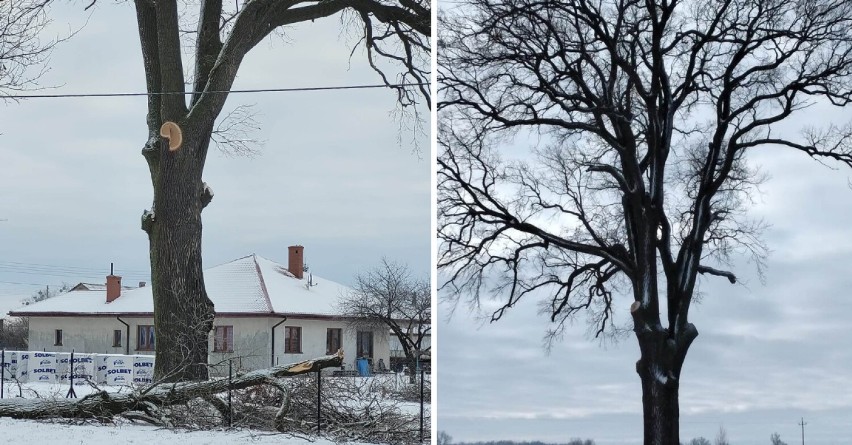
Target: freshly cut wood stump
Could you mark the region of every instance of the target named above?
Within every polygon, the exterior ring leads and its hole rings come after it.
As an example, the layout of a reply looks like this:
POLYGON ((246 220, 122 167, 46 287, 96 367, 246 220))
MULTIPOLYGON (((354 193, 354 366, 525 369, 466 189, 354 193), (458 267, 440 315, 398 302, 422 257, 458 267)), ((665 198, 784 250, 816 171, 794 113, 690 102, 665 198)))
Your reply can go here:
POLYGON ((175 151, 179 149, 182 143, 182 132, 180 128, 176 123, 169 121, 162 123, 160 131, 161 136, 169 140, 169 151, 175 151))

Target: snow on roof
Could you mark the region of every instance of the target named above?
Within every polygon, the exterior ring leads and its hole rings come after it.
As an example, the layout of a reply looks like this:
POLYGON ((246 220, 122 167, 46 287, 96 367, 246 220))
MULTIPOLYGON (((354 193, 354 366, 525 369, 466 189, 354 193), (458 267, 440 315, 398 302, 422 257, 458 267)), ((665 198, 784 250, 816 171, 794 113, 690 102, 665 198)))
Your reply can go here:
POLYGON ((24 296, 13 296, 0 296, 0 319, 6 318, 8 316, 8 312, 20 308, 24 306, 24 301, 30 297, 24 296))
MULTIPOLYGON (((351 289, 338 283, 307 274, 301 279, 297 279, 282 265, 258 255, 254 254, 208 269, 204 271, 205 287, 217 313, 310 315, 331 316, 337 314, 337 299, 351 289)), ((88 290, 75 290, 31 305, 14 312, 24 315, 95 314, 112 315, 153 314, 153 302, 151 285, 138 288, 122 289, 121 296, 110 303, 106 302, 106 289, 88 290)))
POLYGON ((296 279, 284 266, 262 257, 256 255, 256 260, 262 275, 272 306, 276 312, 288 314, 302 314, 333 315, 338 313, 337 304, 339 298, 352 290, 341 284, 306 273, 303 279, 296 279))

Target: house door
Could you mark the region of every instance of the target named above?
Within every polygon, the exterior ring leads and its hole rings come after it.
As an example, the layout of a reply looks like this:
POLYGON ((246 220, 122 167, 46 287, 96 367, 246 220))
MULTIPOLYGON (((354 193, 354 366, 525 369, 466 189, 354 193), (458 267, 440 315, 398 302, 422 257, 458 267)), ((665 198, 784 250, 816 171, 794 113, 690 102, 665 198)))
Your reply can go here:
POLYGON ((373 357, 373 331, 357 331, 357 357, 366 357, 372 359, 373 357))

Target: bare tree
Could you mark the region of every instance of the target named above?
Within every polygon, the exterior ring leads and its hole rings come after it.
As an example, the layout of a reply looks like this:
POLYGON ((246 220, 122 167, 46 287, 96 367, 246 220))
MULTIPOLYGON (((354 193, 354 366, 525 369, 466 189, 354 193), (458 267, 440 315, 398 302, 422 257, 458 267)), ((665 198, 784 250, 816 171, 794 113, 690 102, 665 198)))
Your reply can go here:
POLYGON ((46 289, 39 289, 29 298, 22 302, 26 305, 42 301, 53 297, 66 292, 70 290, 71 286, 67 283, 63 283, 62 285, 51 290, 49 286, 44 287, 46 289))
POLYGON ((729 443, 727 436, 727 433, 723 426, 720 426, 716 436, 714 440, 714 445, 730 445, 730 441, 729 443))
POLYGON ((26 317, 10 317, 8 318, 0 318, 0 347, 13 350, 26 350, 28 346, 28 339, 29 319, 26 317))
POLYGON ((748 255, 760 265, 766 252, 760 237, 763 222, 749 219, 746 211, 763 175, 746 163, 746 155, 757 147, 799 150, 809 157, 852 165, 852 128, 828 124, 799 133, 789 130, 791 120, 816 101, 846 107, 852 99, 852 3, 846 0, 722 0, 711 3, 692 1, 571 0, 563 2, 536 2, 525 0, 463 0, 440 17, 438 53, 439 113, 438 229, 443 296, 452 299, 492 296, 505 302, 491 317, 495 321, 527 294, 544 296, 543 309, 554 322, 548 334, 558 338, 566 322, 585 310, 595 337, 619 331, 617 298, 629 297, 632 329, 641 351, 636 367, 643 388, 644 444, 679 443, 678 393, 683 362, 698 331, 688 318, 700 275, 737 280, 729 265, 734 255, 748 255), (526 152, 505 145, 513 137, 528 138, 534 148, 526 152))
POLYGON ((12 92, 30 89, 38 86, 38 81, 47 69, 46 63, 52 49, 58 40, 49 40, 40 35, 50 22, 45 11, 51 0, 0 0, 0 99, 7 99, 12 92))
POLYGON ((688 445, 711 445, 711 442, 707 439, 703 437, 699 437, 697 438, 693 438, 689 443, 688 441, 688 445))
MULTIPOLYGON (((157 331, 155 376, 177 380, 207 378, 207 341, 213 318, 213 306, 204 288, 201 254, 201 211, 212 201, 212 190, 201 180, 206 156, 218 117, 221 113, 244 56, 261 41, 284 26, 335 16, 348 17, 343 23, 359 29, 369 62, 388 86, 393 88, 402 107, 414 106, 422 98, 429 104, 427 81, 431 9, 427 0, 256 0, 233 3, 211 0, 197 3, 197 15, 181 17, 184 24, 193 23, 196 32, 181 33, 177 3, 172 1, 134 0, 148 92, 147 139, 142 151, 150 170, 154 193, 152 208, 142 215, 142 228, 149 235, 155 327, 157 331), (182 45, 193 49, 194 70, 187 90, 181 51, 182 45), (394 82, 389 77, 379 59, 396 65, 399 71, 394 82), (187 101, 183 93, 191 93, 187 101)), ((244 149, 238 137, 223 142, 244 149)), ((196 4, 188 4, 187 9, 195 8, 196 4)))
POLYGON ((786 442, 782 441, 779 434, 776 432, 770 436, 771 444, 774 445, 787 445, 786 442))
POLYGON ((341 297, 339 304, 340 313, 349 318, 351 326, 355 328, 361 327, 387 329, 398 338, 404 354, 408 362, 413 382, 417 361, 424 354, 430 352, 430 347, 424 342, 431 332, 431 289, 427 279, 417 279, 411 276, 407 266, 383 258, 380 266, 358 275, 351 293, 341 297))
POLYGON ((451 445, 452 443, 452 436, 445 431, 441 430, 439 430, 437 436, 437 444, 440 445, 451 445))

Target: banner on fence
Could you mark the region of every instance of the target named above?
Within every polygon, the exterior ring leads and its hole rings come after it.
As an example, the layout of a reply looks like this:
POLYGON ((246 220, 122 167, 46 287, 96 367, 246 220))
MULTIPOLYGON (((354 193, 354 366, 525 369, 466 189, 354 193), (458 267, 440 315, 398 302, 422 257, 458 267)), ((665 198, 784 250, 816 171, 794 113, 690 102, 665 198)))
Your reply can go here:
POLYGON ((57 379, 57 360, 56 353, 50 352, 32 352, 29 361, 28 381, 33 382, 56 383, 57 379))
POLYGON ((153 383, 154 361, 154 356, 134 356, 133 373, 133 384, 148 384, 153 383))
POLYGON ((25 382, 70 383, 72 368, 75 385, 84 385, 88 380, 103 385, 117 385, 148 384, 153 382, 154 356, 103 354, 82 354, 74 353, 72 363, 71 353, 63 353, 36 351, 5 351, 5 361, 0 369, 4 379, 25 382))

